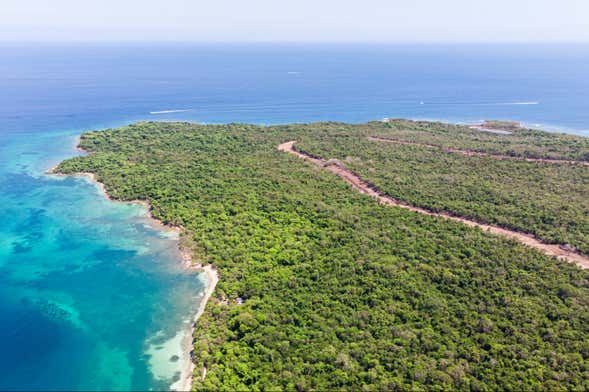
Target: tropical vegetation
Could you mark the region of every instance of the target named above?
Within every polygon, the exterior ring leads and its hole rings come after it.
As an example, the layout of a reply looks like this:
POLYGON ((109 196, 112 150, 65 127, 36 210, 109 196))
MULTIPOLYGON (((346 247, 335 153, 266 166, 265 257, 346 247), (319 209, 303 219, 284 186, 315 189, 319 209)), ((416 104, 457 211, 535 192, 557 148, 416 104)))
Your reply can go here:
MULTIPOLYGON (((484 193, 503 181, 519 188, 545 180, 556 186, 553 176, 566 175, 565 182, 576 201, 587 188, 587 175, 572 167, 546 169, 522 163, 481 162, 413 147, 402 148, 366 141, 364 135, 388 126, 384 123, 355 124, 322 123, 267 127, 240 124, 202 125, 183 123, 140 123, 117 129, 84 133, 79 145, 92 153, 62 162, 57 170, 63 173, 93 172, 115 199, 149 201, 155 219, 184 228, 182 242, 192 250, 196 261, 213 264, 221 276, 215 294, 198 322, 194 337, 195 390, 252 390, 589 390, 589 273, 571 264, 551 258, 520 244, 458 223, 382 205, 354 191, 336 175, 275 149, 280 142, 298 140, 298 147, 327 158, 338 158, 390 192, 400 184, 407 200, 454 208, 454 204, 476 206, 485 212, 495 201, 484 193), (442 174, 453 186, 426 189, 416 181, 445 166, 442 174), (477 182, 486 186, 469 201, 460 192, 477 187, 477 182), (443 196, 447 189, 458 190, 443 196)), ((558 193, 563 205, 574 213, 556 222, 575 222, 583 228, 587 220, 563 191, 558 193)), ((578 156, 578 152, 566 137, 555 136, 553 156, 578 156)), ((534 215, 557 201, 539 204, 513 204, 513 212, 523 205, 534 215)), ((539 201, 540 184, 528 189, 529 200, 539 201)), ((530 143, 530 150, 539 151, 545 142, 530 143)), ((497 199, 508 206, 517 198, 497 199)), ((576 232, 577 244, 582 247, 581 232, 576 232)), ((496 214, 508 214, 499 207, 496 214)))

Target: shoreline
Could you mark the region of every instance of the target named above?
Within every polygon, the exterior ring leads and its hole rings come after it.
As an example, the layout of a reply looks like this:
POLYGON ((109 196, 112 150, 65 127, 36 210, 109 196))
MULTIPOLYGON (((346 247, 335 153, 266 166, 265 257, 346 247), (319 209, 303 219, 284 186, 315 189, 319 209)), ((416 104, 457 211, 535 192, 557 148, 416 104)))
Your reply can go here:
MULTIPOLYGON (((181 343, 188 360, 186 364, 181 371, 181 378, 170 385, 170 390, 185 391, 191 390, 195 365, 192 356, 194 344, 194 333, 198 319, 202 316, 219 280, 218 274, 215 268, 210 264, 194 263, 191 250, 181 245, 180 236, 177 241, 180 258, 179 262, 184 269, 204 274, 205 278, 205 286, 202 298, 199 303, 199 307, 191 320, 191 325, 187 333, 181 343)), ((146 217, 155 228, 164 231, 171 231, 181 234, 184 229, 181 227, 167 224, 155 218, 152 213, 152 207, 148 200, 125 200, 114 198, 108 193, 104 184, 97 180, 95 173, 85 172, 70 174, 59 173, 54 170, 58 167, 57 166, 45 171, 45 175, 68 177, 81 177, 86 179, 91 183, 98 187, 100 194, 109 201, 136 204, 140 204, 146 208, 146 217)), ((85 154, 92 153, 82 149, 79 145, 81 135, 77 136, 75 149, 85 154)), ((206 375, 206 367, 202 372, 206 375)))
MULTIPOLYGON (((193 317, 189 334, 186 335, 182 341, 182 346, 184 350, 188 355, 189 360, 184 368, 185 377, 181 378, 169 386, 171 390, 180 391, 190 391, 191 389, 194 376, 193 374, 196 367, 192 359, 192 355, 194 339, 193 337, 197 321, 204 312, 207 304, 213 293, 219 279, 217 271, 210 264, 203 266, 201 264, 191 265, 191 268, 195 268, 203 273, 206 277, 206 281, 205 290, 196 313, 193 317)), ((202 373, 206 374, 206 368, 204 368, 202 373)))

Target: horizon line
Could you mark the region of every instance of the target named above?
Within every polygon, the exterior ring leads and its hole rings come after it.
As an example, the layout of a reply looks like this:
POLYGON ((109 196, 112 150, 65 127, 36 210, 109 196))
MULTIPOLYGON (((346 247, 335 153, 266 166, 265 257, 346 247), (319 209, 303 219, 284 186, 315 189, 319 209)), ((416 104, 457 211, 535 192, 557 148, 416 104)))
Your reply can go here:
POLYGON ((25 43, 36 44, 138 44, 205 44, 209 45, 220 44, 235 44, 244 45, 248 44, 259 45, 277 44, 280 45, 382 45, 589 45, 589 41, 572 41, 568 40, 556 41, 466 41, 359 41, 352 40, 348 41, 310 41, 278 40, 274 41, 266 40, 170 40, 163 39, 145 40, 124 39, 118 40, 87 39, 73 40, 50 40, 36 39, 6 40, 0 39, 0 44, 21 44, 25 43))

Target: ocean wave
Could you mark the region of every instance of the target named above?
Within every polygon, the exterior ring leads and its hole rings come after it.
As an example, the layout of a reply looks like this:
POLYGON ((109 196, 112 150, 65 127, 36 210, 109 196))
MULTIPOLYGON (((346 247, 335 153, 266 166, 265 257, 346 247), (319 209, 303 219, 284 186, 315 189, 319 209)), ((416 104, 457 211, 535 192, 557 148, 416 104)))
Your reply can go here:
POLYGON ((177 113, 186 112, 190 110, 188 109, 174 109, 172 110, 168 110, 154 111, 150 111, 149 114, 154 115, 164 114, 177 113))

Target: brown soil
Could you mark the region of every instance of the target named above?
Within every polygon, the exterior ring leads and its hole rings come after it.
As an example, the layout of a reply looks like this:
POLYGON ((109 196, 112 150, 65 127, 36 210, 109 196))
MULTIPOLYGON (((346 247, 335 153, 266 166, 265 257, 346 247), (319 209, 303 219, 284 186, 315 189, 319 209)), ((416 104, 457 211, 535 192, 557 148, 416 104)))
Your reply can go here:
POLYGON ((501 160, 506 160, 508 159, 525 161, 530 162, 538 162, 558 164, 577 164, 587 166, 589 166, 589 162, 585 161, 566 160, 546 158, 530 158, 488 153, 469 150, 463 150, 450 147, 439 146, 414 142, 406 141, 398 139, 380 137, 376 136, 369 136, 367 140, 405 145, 412 145, 422 147, 438 149, 443 151, 470 156, 483 156, 501 160))
POLYGON ((460 222, 472 227, 477 227, 493 234, 517 240, 525 245, 536 249, 550 256, 554 256, 567 261, 575 263, 582 268, 589 268, 589 257, 583 255, 571 250, 565 248, 561 245, 547 244, 540 241, 531 235, 490 225, 485 224, 459 217, 444 213, 437 213, 407 204, 382 194, 360 178, 360 177, 339 165, 326 165, 326 160, 311 156, 296 150, 294 147, 295 141, 289 141, 279 145, 278 150, 287 152, 312 163, 336 174, 348 183, 356 190, 363 194, 369 195, 382 204, 386 205, 399 207, 423 214, 440 217, 450 220, 460 222))

